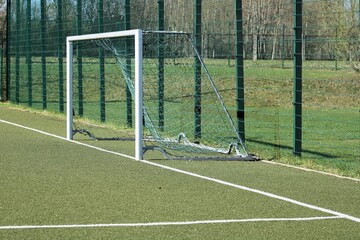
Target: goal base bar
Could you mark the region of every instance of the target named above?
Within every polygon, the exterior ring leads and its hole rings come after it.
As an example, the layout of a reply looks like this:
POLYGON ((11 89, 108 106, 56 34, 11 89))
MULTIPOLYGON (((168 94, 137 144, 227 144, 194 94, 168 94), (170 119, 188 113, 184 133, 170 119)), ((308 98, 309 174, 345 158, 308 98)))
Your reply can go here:
POLYGON ((152 146, 150 147, 144 147, 144 149, 143 154, 144 154, 148 151, 157 151, 161 152, 165 159, 172 160, 186 160, 203 161, 207 160, 220 161, 258 161, 262 160, 254 155, 242 156, 228 156, 224 157, 218 156, 213 156, 193 157, 181 157, 173 156, 161 147, 152 146))

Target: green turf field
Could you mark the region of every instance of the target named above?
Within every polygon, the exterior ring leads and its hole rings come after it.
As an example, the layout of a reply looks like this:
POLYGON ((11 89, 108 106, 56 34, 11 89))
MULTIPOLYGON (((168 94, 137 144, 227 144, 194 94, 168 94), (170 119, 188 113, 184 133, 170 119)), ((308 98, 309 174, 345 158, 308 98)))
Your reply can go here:
POLYGON ((65 120, 61 116, 42 114, 16 109, 7 104, 1 104, 0 109, 0 144, 1 148, 0 169, 0 239, 358 239, 360 230, 360 180, 348 179, 273 164, 263 161, 254 162, 188 161, 171 161, 167 160, 137 161, 133 160, 133 144, 128 142, 103 143, 87 140, 80 143, 65 141, 65 120), (105 147, 114 151, 104 151, 105 147))

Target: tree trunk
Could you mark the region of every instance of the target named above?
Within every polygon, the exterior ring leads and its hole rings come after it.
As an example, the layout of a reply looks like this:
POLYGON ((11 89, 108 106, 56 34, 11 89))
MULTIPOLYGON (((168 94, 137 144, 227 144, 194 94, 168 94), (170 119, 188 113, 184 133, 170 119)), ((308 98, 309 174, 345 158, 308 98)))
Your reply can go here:
POLYGON ((256 61, 258 57, 258 37, 257 33, 254 33, 253 36, 253 44, 252 51, 253 49, 252 53, 253 51, 252 55, 253 55, 252 57, 253 61, 256 61))
POLYGON ((273 38, 272 52, 271 59, 271 60, 275 60, 276 54, 277 37, 277 34, 275 34, 273 38))

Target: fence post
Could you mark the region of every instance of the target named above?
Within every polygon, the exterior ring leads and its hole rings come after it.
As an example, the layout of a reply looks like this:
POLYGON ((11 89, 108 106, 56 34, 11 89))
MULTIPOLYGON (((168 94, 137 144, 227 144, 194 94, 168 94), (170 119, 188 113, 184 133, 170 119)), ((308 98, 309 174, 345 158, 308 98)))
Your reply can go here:
POLYGON ((32 69, 31 42, 31 0, 27 0, 26 13, 26 56, 27 74, 28 94, 28 106, 32 107, 32 69))
POLYGON ((42 105, 43 109, 47 109, 47 88, 46 69, 46 0, 41 0, 41 49, 41 55, 42 83, 42 105))
POLYGON ((236 91, 237 113, 237 123, 238 133, 242 140, 245 141, 245 112, 244 89, 244 64, 243 41, 243 31, 242 8, 242 0, 235 0, 235 24, 236 30, 235 28, 236 34, 236 91))
POLYGON ((9 99, 10 95, 10 50, 9 52, 10 46, 10 36, 9 31, 10 33, 11 19, 11 0, 7 0, 6 11, 6 43, 5 47, 6 63, 6 68, 5 87, 5 97, 3 94, 4 99, 2 100, 6 101, 9 99))
POLYGON ((16 27, 15 46, 16 44, 15 49, 15 103, 17 103, 17 105, 20 101, 20 42, 20 0, 16 0, 16 24, 15 29, 16 27))
POLYGON ((285 67, 285 24, 283 24, 282 27, 282 44, 281 53, 282 65, 282 69, 286 68, 285 67))
MULTIPOLYGON (((83 79, 82 68, 83 70, 82 63, 82 54, 81 43, 79 42, 78 41, 76 49, 77 53, 77 59, 78 67, 77 65, 78 75, 78 109, 79 113, 78 111, 79 116, 83 116, 83 109, 84 111, 83 104, 83 79)), ((76 34, 81 36, 82 32, 82 0, 77 0, 77 17, 76 34)))
POLYGON ((293 151, 294 156, 301 156, 302 148, 302 40, 302 0, 294 0, 294 117, 294 128, 293 151))
MULTIPOLYGON (((100 119, 103 123, 104 122, 106 118, 105 99, 105 70, 104 53, 104 49, 101 47, 99 47, 99 65, 100 69, 99 70, 100 90, 100 119)), ((98 0, 98 32, 100 33, 104 32, 103 19, 103 0, 98 0)))
POLYGON ((4 48, 0 47, 0 101, 3 101, 3 49, 4 48))
POLYGON ((231 34, 232 36, 231 31, 231 22, 229 22, 228 25, 228 40, 227 38, 228 42, 227 41, 228 48, 228 52, 227 57, 228 63, 228 67, 231 67, 231 34))
POLYGON ((57 0, 58 16, 57 15, 58 21, 57 23, 58 27, 58 64, 59 70, 58 68, 59 82, 59 110, 60 112, 64 112, 64 87, 63 66, 63 4, 62 0, 57 0))
MULTIPOLYGON (((132 97, 131 92, 127 84, 126 85, 126 97, 127 121, 127 125, 128 127, 132 127, 132 97)), ((130 30, 131 28, 131 0, 125 0, 125 20, 124 18, 125 24, 125 30, 130 30)), ((125 45, 126 45, 125 49, 126 61, 126 67, 128 72, 131 72, 131 57, 128 57, 128 49, 132 44, 131 40, 127 38, 125 41, 125 45)))
MULTIPOLYGON (((194 75, 195 85, 194 90, 195 94, 194 99, 194 114, 195 134, 194 132, 195 139, 200 139, 201 137, 201 64, 198 58, 194 57, 194 62, 195 70, 194 75)), ((202 9, 202 0, 194 0, 194 28, 195 46, 197 49, 200 55, 201 55, 202 39, 201 31, 202 9)))
MULTIPOLYGON (((164 129, 164 46, 163 48, 164 37, 161 33, 158 36, 158 88, 158 102, 159 100, 158 107, 159 127, 162 132, 164 129)), ((160 31, 164 31, 164 0, 158 0, 158 30, 160 31)))

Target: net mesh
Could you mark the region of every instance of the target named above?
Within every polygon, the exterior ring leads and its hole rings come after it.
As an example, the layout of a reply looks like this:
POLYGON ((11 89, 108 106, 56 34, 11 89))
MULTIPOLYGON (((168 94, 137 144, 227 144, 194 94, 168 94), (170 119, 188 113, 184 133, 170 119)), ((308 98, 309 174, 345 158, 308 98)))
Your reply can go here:
MULTIPOLYGON (((222 100, 209 71, 194 46, 191 36, 183 33, 163 32, 146 32, 143 36, 143 107, 144 137, 145 149, 159 149, 169 158, 203 159, 212 158, 242 159, 249 158, 247 151, 222 100)), ((76 76, 81 81, 75 81, 74 92, 74 116, 75 133, 82 133, 95 139, 112 140, 118 139, 129 140, 134 139, 134 132, 132 126, 134 105, 132 100, 135 94, 134 81, 134 37, 124 37, 81 42, 78 46, 77 53, 78 57, 73 68, 76 76)))

